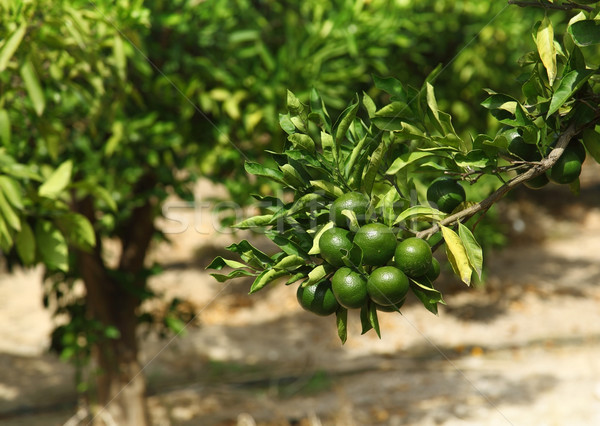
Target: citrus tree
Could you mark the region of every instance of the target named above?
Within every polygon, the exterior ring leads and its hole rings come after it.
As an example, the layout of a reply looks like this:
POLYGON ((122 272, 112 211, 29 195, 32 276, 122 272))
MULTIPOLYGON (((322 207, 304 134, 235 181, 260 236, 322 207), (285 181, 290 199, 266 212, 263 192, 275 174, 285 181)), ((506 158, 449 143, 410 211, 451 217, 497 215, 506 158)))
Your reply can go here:
POLYGON ((253 277, 250 293, 254 293, 277 281, 296 286, 298 302, 305 309, 321 316, 335 315, 339 339, 346 342, 348 311, 358 310, 363 333, 373 329, 380 336, 379 312, 399 311, 410 291, 434 314, 444 299, 434 285, 440 266, 431 253, 442 247, 454 272, 467 285, 483 271, 483 250, 472 232, 483 214, 509 191, 521 184, 537 189, 549 183, 568 186, 577 194, 582 166, 587 154, 600 163, 600 73, 599 69, 600 23, 598 2, 545 1, 509 3, 546 9, 533 27, 534 49, 520 57, 522 94, 515 97, 489 89, 482 105, 499 123, 500 129, 493 134, 473 134, 465 137, 455 130, 450 114, 439 109, 434 87, 441 69, 435 69, 417 89, 394 78, 373 77, 376 88, 389 94, 388 101, 378 104, 366 92, 356 96, 339 116, 332 118, 316 89, 304 103, 290 91, 287 96, 287 113, 280 115, 280 125, 288 136, 283 150, 271 153, 277 167, 251 162, 244 164, 247 172, 279 183, 284 189, 283 196, 254 196, 261 213, 237 223, 234 227, 262 233, 274 243, 275 253, 265 253, 244 240, 227 248, 238 256, 234 259, 218 257, 208 267, 226 271, 212 274, 219 282, 240 277, 253 277), (572 12, 562 35, 555 32, 550 11, 560 9, 572 12), (482 181, 493 181, 492 190, 481 199, 472 199, 482 181))

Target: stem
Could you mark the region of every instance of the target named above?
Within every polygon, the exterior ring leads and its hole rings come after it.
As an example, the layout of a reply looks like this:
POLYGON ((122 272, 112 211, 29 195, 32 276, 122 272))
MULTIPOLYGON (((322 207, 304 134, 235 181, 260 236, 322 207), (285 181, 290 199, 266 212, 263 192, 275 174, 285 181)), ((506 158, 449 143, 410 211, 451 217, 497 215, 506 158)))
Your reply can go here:
POLYGON ((518 175, 499 188, 489 196, 480 202, 469 207, 446 218, 429 228, 418 233, 417 237, 426 239, 439 231, 441 227, 455 222, 467 220, 477 213, 487 210, 513 188, 543 173, 554 165, 563 153, 570 140, 581 131, 572 124, 560 136, 554 149, 550 152, 548 156, 522 174, 518 175))
POLYGON ((588 12, 592 12, 594 9, 591 7, 573 2, 569 2, 569 4, 561 4, 561 5, 549 3, 541 3, 529 1, 512 0, 508 0, 508 4, 515 5, 522 7, 534 7, 546 9, 563 10, 574 10, 578 9, 587 11, 588 12))

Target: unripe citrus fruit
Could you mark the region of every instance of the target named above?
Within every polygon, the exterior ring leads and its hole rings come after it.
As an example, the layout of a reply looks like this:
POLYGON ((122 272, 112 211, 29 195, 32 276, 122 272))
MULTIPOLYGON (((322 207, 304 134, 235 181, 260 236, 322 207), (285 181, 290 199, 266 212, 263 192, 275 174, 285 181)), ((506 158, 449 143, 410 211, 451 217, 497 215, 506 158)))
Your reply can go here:
POLYGON ((367 281, 367 291, 372 301, 383 306, 388 306, 398 304, 404 300, 409 288, 409 282, 407 276, 398 268, 391 266, 384 266, 374 270, 369 277, 367 281))
POLYGON ((339 305, 334 295, 329 281, 323 281, 322 283, 310 285, 305 287, 299 286, 297 292, 297 299, 302 308, 320 316, 327 316, 333 314, 338 309, 339 305))
POLYGON ((429 268, 425 274, 423 275, 431 282, 435 281, 439 276, 441 272, 440 264, 438 260, 434 257, 432 257, 432 261, 429 268))
POLYGON ((395 249, 395 265, 407 275, 413 277, 423 276, 430 268, 432 261, 432 252, 428 243, 421 238, 411 237, 400 242, 395 249))
POLYGON ((346 254, 340 250, 350 251, 353 245, 352 242, 352 234, 348 230, 341 228, 333 227, 324 232, 319 239, 319 248, 321 253, 321 257, 328 263, 336 267, 345 266, 341 258, 346 254))
POLYGON ((551 181, 558 184, 569 184, 578 178, 581 172, 582 162, 577 152, 566 149, 563 153, 552 167, 547 171, 547 175, 550 180, 551 181))
POLYGON ((348 228, 349 224, 349 219, 341 213, 344 210, 349 210, 354 212, 357 218, 359 223, 365 223, 367 218, 367 211, 369 203, 369 199, 365 194, 357 192, 350 192, 339 197, 331 204, 330 211, 331 220, 335 222, 336 226, 341 227, 348 228))
POLYGON ((376 304, 376 309, 382 312, 395 312, 399 310, 402 306, 404 303, 406 298, 401 301, 401 302, 391 305, 387 306, 376 304))
POLYGON ((465 201, 466 197, 464 188, 456 181, 447 177, 437 178, 428 188, 427 193, 427 200, 441 211, 446 213, 450 213, 463 202, 465 201))
POLYGON ((396 246, 396 237, 392 229, 381 223, 371 223, 362 226, 357 232, 354 238, 354 243, 361 248, 363 256, 363 263, 367 265, 376 266, 384 265, 393 257, 396 246))
POLYGON ((530 144, 525 142, 521 135, 515 129, 515 131, 508 145, 508 151, 512 156, 516 157, 521 160, 528 161, 536 161, 540 159, 541 155, 537 148, 536 144, 530 144))
POLYGON ((543 173, 525 182, 524 183, 525 186, 531 189, 540 189, 549 183, 549 179, 545 173, 543 173))
POLYGON ((335 296, 340 305, 349 309, 359 308, 363 306, 367 299, 367 280, 360 274, 347 267, 342 267, 336 271, 331 280, 332 284, 332 289, 335 296))

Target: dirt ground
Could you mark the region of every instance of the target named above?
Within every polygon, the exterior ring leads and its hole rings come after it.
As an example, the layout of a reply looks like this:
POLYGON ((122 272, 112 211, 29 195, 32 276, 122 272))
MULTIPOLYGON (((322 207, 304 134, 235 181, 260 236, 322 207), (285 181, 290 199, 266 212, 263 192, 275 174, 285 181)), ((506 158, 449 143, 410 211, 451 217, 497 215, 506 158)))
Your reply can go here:
MULTIPOLYGON (((157 247, 153 255, 165 265, 165 273, 153 280, 152 286, 169 297, 187 297, 199 315, 183 336, 161 339, 154 333, 144 333, 143 356, 154 425, 343 425, 600 425, 600 188, 594 179, 584 176, 582 194, 575 198, 562 188, 554 187, 536 193, 521 191, 513 196, 519 201, 504 207, 512 240, 521 242, 499 253, 488 253, 486 286, 466 289, 446 272, 439 283, 447 304, 436 317, 411 299, 401 314, 381 314, 382 340, 371 331, 361 337, 358 318, 352 315, 348 342, 341 346, 335 332, 334 318, 317 318, 298 308, 294 289, 279 285, 258 295, 248 296, 248 281, 217 284, 203 268, 209 259, 222 252, 222 247, 245 236, 216 232, 206 206, 193 209, 174 203, 168 218, 160 224, 171 233, 173 245, 157 247), (533 240, 518 235, 536 236, 533 240)), ((0 276, 0 424, 9 426, 76 425, 77 402, 72 368, 46 352, 52 320, 41 304, 40 269, 0 276)), ((204 182, 198 188, 198 200, 208 200, 216 189, 204 182)))

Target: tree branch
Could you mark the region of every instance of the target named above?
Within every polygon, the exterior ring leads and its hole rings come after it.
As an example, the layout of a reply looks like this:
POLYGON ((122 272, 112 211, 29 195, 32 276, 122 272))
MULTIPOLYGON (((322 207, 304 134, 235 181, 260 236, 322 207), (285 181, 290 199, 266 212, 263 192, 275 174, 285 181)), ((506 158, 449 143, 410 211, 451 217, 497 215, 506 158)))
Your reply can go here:
POLYGON ((441 226, 448 225, 457 222, 467 220, 479 212, 487 210, 513 188, 543 173, 554 165, 559 158, 570 141, 580 131, 574 125, 570 125, 558 139, 555 147, 550 153, 537 164, 532 167, 525 172, 516 176, 479 203, 473 205, 442 220, 438 223, 427 229, 419 232, 416 236, 420 238, 427 238, 439 231, 441 226))
POLYGON ((567 4, 559 4, 561 5, 550 3, 542 3, 530 1, 508 0, 508 4, 516 5, 522 7, 535 7, 547 9, 564 10, 584 10, 590 12, 594 10, 593 8, 588 6, 579 4, 575 2, 570 2, 567 4))

